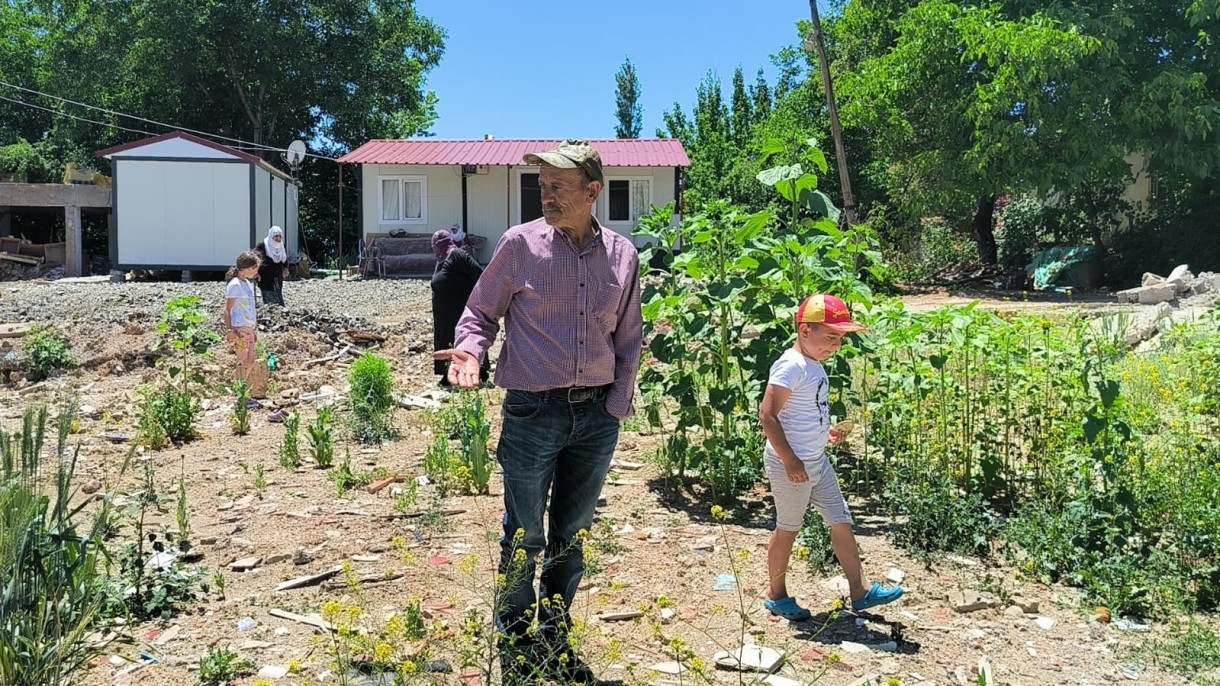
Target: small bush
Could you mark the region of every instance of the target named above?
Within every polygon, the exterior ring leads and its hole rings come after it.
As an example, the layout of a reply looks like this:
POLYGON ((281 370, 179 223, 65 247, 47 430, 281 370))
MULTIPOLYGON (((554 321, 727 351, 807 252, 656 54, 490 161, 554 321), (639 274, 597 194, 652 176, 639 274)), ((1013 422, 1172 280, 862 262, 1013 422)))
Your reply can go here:
POLYGON ((997 239, 998 257, 1001 265, 1010 268, 1023 268, 1031 262, 1038 248, 1041 234, 1044 230, 1046 220, 1043 206, 1044 202, 1033 196, 1025 196, 1010 201, 1000 210, 996 235, 997 239))
POLYGON ((194 423, 200 410, 198 401, 189 392, 181 391, 171 386, 167 386, 158 391, 147 388, 142 390, 143 398, 140 405, 140 420, 138 441, 150 449, 159 449, 168 441, 178 442, 192 440, 196 435, 194 423))
POLYGON ((811 571, 821 574, 827 572, 838 564, 831 544, 830 529, 825 524, 816 508, 807 508, 802 528, 797 537, 797 543, 800 547, 797 552, 798 557, 805 558, 811 571))
POLYGON ((1197 677, 1199 681, 1191 682, 1205 686, 1212 684, 1220 684, 1220 634, 1192 617, 1188 622, 1174 621, 1165 638, 1153 639, 1136 649, 1135 653, 1157 667, 1189 677, 1197 677))
MULTIPOLYGON (((130 538, 117 557, 118 569, 101 587, 106 596, 101 616, 125 618, 129 621, 155 618, 168 619, 178 614, 184 606, 197 599, 204 572, 187 566, 172 558, 158 557, 160 553, 171 553, 176 543, 183 552, 190 547, 183 544, 183 531, 174 536, 147 531, 146 520, 150 510, 163 514, 171 497, 158 494, 151 461, 145 461, 141 490, 132 497, 126 514, 130 529, 130 538)), ((185 489, 181 481, 176 497, 180 527, 189 532, 189 523, 186 519, 185 489)))
POLYGON ((236 679, 254 674, 256 665, 251 660, 241 657, 237 652, 225 647, 214 647, 209 649, 199 661, 199 673, 198 682, 199 686, 226 686, 236 679))
POLYGON ((71 353, 65 336, 55 326, 37 326, 27 333, 24 340, 23 351, 25 374, 30 381, 40 381, 47 378, 56 371, 74 368, 77 364, 71 353))
POLYGON ((231 421, 233 433, 237 435, 247 435, 250 430, 250 419, 249 402, 251 398, 249 385, 243 381, 239 381, 234 384, 233 390, 235 398, 231 421))
POLYGON ((460 464, 453 455, 450 445, 450 441, 446 434, 442 434, 440 428, 438 427, 432 444, 428 447, 423 460, 423 468, 426 476, 437 488, 440 493, 447 494, 448 489, 453 487, 457 468, 460 464))
POLYGON ((979 494, 962 494, 951 479, 942 475, 913 472, 898 472, 885 492, 893 514, 906 520, 890 529, 890 537, 894 544, 925 560, 935 553, 958 553, 987 557, 990 552, 990 542, 997 532, 996 521, 979 494))
POLYGON ((393 374, 388 362, 372 353, 366 353, 352 365, 349 378, 351 387, 350 400, 352 412, 352 435, 357 442, 365 444, 379 443, 395 437, 397 433, 393 425, 395 405, 393 394, 393 374))
POLYGON ((334 443, 331 425, 333 421, 333 412, 327 407, 318 412, 315 422, 307 427, 310 454, 318 468, 326 469, 333 465, 334 453, 334 443))
POLYGON ((301 461, 299 450, 299 437, 300 417, 298 412, 294 410, 285 420, 284 424, 285 430, 284 439, 279 448, 280 463, 284 468, 294 470, 300 467, 301 461))
POLYGON ((458 437, 462 445, 460 456, 461 465, 458 469, 457 479, 472 493, 486 493, 491 475, 491 462, 488 449, 488 442, 490 434, 490 424, 486 418, 485 407, 481 393, 474 391, 460 393, 457 401, 460 421, 458 428, 458 437))
POLYGON ((359 486, 361 479, 352 472, 350 462, 350 454, 348 454, 338 468, 331 471, 327 476, 335 486, 337 495, 340 499, 349 489, 359 486))

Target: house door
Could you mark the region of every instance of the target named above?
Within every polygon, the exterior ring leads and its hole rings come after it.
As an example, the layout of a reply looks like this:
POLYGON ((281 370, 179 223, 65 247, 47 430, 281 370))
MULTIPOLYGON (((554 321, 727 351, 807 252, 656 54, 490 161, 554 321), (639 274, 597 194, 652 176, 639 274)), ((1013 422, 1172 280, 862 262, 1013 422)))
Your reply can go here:
POLYGON ((520 178, 519 204, 520 212, 519 223, 526 223, 542 217, 543 215, 538 173, 521 173, 520 178))

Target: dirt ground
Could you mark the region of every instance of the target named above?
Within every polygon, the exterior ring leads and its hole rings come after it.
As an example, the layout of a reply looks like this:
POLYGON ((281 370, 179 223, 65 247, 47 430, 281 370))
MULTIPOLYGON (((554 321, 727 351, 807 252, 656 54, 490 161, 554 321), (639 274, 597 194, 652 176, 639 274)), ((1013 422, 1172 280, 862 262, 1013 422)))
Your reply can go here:
MULTIPOLYGON (((583 651, 602 679, 627 683, 698 683, 689 673, 677 678, 648 670, 673 658, 666 641, 677 636, 705 661, 745 640, 785 650, 784 675, 802 682, 846 686, 871 675, 900 678, 902 684, 978 684, 974 669, 987 657, 999 684, 1186 684, 1187 680, 1133 660, 1129 650, 1144 637, 1090 621, 1093 612, 1072 589, 1021 583, 1011 569, 964 558, 946 559, 927 569, 891 546, 883 535, 890 521, 874 514, 875 502, 852 502, 867 573, 879 580, 900 570, 907 596, 869 616, 828 615, 841 592, 832 578, 811 574, 798 562, 789 589, 816 613, 815 621, 792 625, 768 616, 760 602, 766 579, 765 552, 772 512, 761 486, 721 527, 709 517, 710 501, 668 489, 647 457, 659 439, 626 424, 590 547, 596 568, 581 587, 574 613, 590 623, 583 651), (950 598, 961 590, 1020 596, 1039 605, 1027 615, 1007 605, 959 614, 950 598), (673 600, 674 616, 661 623, 655 604, 641 620, 606 621, 603 614, 638 610, 664 596, 673 600), (735 589, 714 590, 735 562, 741 568, 735 589)), ((191 538, 208 571, 225 570, 225 597, 214 592, 174 619, 129 626, 130 643, 111 652, 135 660, 149 654, 157 661, 137 669, 102 658, 83 680, 87 684, 194 684, 194 664, 210 645, 230 646, 260 666, 299 663, 304 671, 275 683, 338 683, 326 647, 314 627, 269 615, 275 608, 308 616, 330 600, 364 605, 373 624, 419 597, 431 616, 455 630, 469 608, 487 616, 502 514, 498 475, 486 496, 453 496, 430 506, 434 486, 422 486, 413 512, 444 510, 449 516, 397 518, 393 491, 350 491, 340 499, 323 469, 282 469, 276 453, 284 428, 267 421, 268 409, 255 411, 250 435, 234 437, 229 426, 230 402, 222 385, 228 362, 223 358, 204 362, 212 383, 198 427, 203 436, 187 445, 138 456, 152 463, 158 492, 171 497, 184 478, 190 505, 191 538), (359 578, 400 578, 353 588, 322 585, 275 592, 279 582, 349 564, 359 578), (231 571, 229 563, 249 556, 263 559, 252 571, 231 571), (266 471, 265 490, 255 488, 259 465, 266 471)), ((138 476, 117 477, 130 445, 109 439, 136 433, 138 389, 164 372, 151 366, 156 320, 168 298, 195 293, 219 310, 221 284, 42 284, 26 282, 0 285, 0 323, 54 321, 68 332, 82 368, 33 387, 0 386, 0 422, 11 431, 25 406, 73 401, 97 412, 80 423, 78 482, 86 491, 132 493, 138 476)), ((264 342, 280 359, 272 396, 312 395, 327 385, 343 394, 347 369, 336 361, 306 366, 358 330, 385 337, 376 347, 394 366, 399 393, 417 395, 436 387, 431 368, 430 293, 423 281, 355 282, 311 281, 286 284, 287 312, 261 313, 264 342)), ((350 449, 353 470, 417 476, 431 433, 428 412, 402 409, 396 418, 402 438, 372 450, 340 440, 337 458, 350 449)), ((916 310, 971 300, 970 295, 923 294, 906 300, 916 310)), ((1002 308, 1081 306, 1075 301, 991 300, 982 306, 1002 308)), ((464 683, 458 657, 443 643, 436 648, 454 672, 434 675, 439 683, 464 683)), ((501 391, 488 391, 494 443, 498 434, 501 391)), ((173 504, 150 519, 159 528, 176 528, 173 504)), ((303 425, 315 418, 317 402, 299 402, 303 425)), ((740 683, 736 671, 713 670, 717 683, 740 683)))

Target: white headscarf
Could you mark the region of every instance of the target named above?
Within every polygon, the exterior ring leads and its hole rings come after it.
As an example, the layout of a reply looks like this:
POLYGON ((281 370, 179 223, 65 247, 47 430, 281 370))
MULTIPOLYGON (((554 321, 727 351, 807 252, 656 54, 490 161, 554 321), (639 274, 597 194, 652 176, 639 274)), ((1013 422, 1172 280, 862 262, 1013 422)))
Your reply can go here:
POLYGON ((454 222, 451 228, 449 229, 453 243, 461 245, 465 239, 466 235, 461 226, 460 222, 454 222))
POLYGON ((285 263, 287 259, 287 253, 282 240, 278 242, 272 239, 277 235, 283 238, 284 233, 281 227, 277 226, 270 227, 267 237, 263 241, 266 253, 271 260, 276 263, 285 263))

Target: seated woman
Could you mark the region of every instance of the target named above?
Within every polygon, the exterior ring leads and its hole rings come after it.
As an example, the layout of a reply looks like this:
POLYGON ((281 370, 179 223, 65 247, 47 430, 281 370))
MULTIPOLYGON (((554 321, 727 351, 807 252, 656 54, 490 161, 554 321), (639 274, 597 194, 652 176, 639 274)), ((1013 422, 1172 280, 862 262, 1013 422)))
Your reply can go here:
MULTIPOLYGON (((431 282, 434 335, 434 351, 445 350, 453 347, 456 327, 469 297, 482 273, 482 268, 474 257, 454 243, 454 234, 448 230, 439 230, 433 234, 432 245, 437 262, 431 282)), ((434 371, 440 378, 440 386, 449 386, 446 361, 434 361, 434 371)), ((489 360, 484 358, 480 372, 481 381, 487 381, 489 374, 489 360)))

